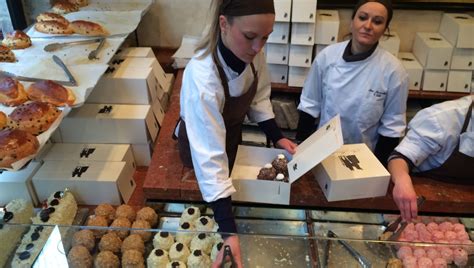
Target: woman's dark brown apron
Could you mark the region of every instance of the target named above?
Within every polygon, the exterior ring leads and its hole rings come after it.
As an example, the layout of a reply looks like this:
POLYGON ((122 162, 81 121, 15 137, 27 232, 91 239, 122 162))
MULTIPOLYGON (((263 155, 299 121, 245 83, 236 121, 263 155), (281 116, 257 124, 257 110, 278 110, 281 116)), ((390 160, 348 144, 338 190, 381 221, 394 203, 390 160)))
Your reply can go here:
MULTIPOLYGON (((253 63, 250 63, 254 79, 248 91, 241 96, 235 97, 230 96, 227 78, 223 69, 220 64, 216 53, 213 53, 213 59, 217 67, 225 95, 225 102, 222 115, 224 120, 226 132, 226 150, 229 166, 229 170, 232 170, 236 155, 238 146, 242 140, 242 126, 247 112, 256 93, 258 82, 258 76, 253 63)), ((188 139, 184 120, 181 120, 178 133, 178 143, 181 159, 184 165, 188 167, 192 167, 192 161, 188 139)))
MULTIPOLYGON (((459 142, 456 147, 452 153, 444 163, 440 166, 436 168, 423 172, 415 174, 418 175, 428 177, 438 180, 443 181, 450 183, 463 184, 474 184, 474 172, 471 170, 474 165, 474 158, 459 152, 459 142)), ((464 133, 466 130, 471 118, 473 104, 471 103, 470 107, 466 116, 460 135, 464 133)))

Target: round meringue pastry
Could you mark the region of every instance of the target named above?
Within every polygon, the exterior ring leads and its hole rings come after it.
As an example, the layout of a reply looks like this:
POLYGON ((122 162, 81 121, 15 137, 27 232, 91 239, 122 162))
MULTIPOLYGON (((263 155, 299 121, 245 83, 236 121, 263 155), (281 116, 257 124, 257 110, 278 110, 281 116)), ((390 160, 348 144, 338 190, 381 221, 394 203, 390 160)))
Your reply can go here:
POLYGON ((268 163, 262 168, 261 168, 257 177, 257 179, 262 180, 274 180, 277 174, 275 168, 273 168, 272 164, 268 163))

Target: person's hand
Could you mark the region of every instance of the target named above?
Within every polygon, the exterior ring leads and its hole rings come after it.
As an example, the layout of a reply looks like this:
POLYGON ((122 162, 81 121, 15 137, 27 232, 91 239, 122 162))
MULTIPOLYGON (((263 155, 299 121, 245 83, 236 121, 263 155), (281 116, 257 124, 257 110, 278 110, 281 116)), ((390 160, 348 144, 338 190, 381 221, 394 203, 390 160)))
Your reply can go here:
POLYGON ((396 158, 389 161, 388 165, 388 169, 391 175, 392 180, 394 184, 392 195, 396 204, 400 211, 402 218, 406 221, 410 221, 416 218, 418 213, 417 202, 417 198, 409 172, 409 168, 407 163, 404 159, 400 158, 396 158))
MULTIPOLYGON (((229 245, 235 262, 237 264, 237 268, 242 268, 241 253, 240 248, 239 237, 235 235, 234 235, 227 237, 224 241, 224 243, 215 260, 212 265, 212 268, 217 268, 221 267, 221 266, 224 250, 225 245, 229 245)), ((230 262, 230 259, 226 260, 230 262)))
POLYGON ((406 176, 403 176, 396 178, 396 182, 394 186, 392 194, 395 202, 400 211, 401 215, 404 220, 409 222, 417 217, 418 210, 417 205, 417 196, 410 177, 407 173, 406 176))
POLYGON ((290 154, 294 154, 296 152, 297 144, 293 143, 293 142, 286 138, 283 138, 279 140, 278 139, 277 146, 284 149, 290 153, 290 154))

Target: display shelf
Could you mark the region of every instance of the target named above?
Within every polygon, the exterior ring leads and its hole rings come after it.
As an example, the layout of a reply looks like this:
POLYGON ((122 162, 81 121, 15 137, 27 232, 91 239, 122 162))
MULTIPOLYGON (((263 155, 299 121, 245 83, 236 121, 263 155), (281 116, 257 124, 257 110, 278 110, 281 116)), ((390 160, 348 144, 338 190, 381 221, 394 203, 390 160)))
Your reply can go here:
MULTIPOLYGON (((417 247, 427 252, 431 249, 439 249, 442 245, 436 242, 430 243, 419 241, 415 243, 409 242, 383 241, 378 239, 386 227, 382 224, 369 222, 372 215, 362 213, 355 216, 356 222, 343 222, 321 213, 317 220, 313 219, 308 211, 299 211, 297 219, 289 218, 277 211, 258 208, 259 214, 249 218, 247 213, 239 213, 235 210, 237 228, 241 249, 243 267, 358 267, 358 260, 341 244, 346 243, 360 254, 375 267, 386 267, 387 263, 397 258, 397 248, 404 246, 417 247), (328 230, 337 234, 337 238, 328 238, 328 230), (277 215, 281 216, 268 218, 268 215, 277 215)), ((56 267, 65 267, 72 247, 78 243, 89 247, 90 251, 76 261, 80 263, 91 263, 95 261, 100 251, 99 243, 102 235, 98 235, 95 239, 83 239, 73 242, 75 233, 85 229, 89 230, 96 234, 118 231, 127 236, 135 232, 139 233, 141 237, 150 237, 144 243, 142 263, 148 266, 147 260, 154 248, 153 238, 161 231, 167 231, 174 240, 179 234, 195 238, 203 231, 179 231, 180 211, 173 214, 160 217, 158 224, 149 229, 80 226, 83 224, 54 226, 48 225, 11 224, 6 223, 3 227, 9 230, 19 229, 23 232, 31 226, 35 228, 42 226, 46 229, 54 229, 44 245, 35 244, 35 240, 30 242, 34 247, 39 246, 43 249, 33 265, 41 267, 42 264, 57 265, 56 267)), ((449 244, 453 248, 463 249, 467 254, 465 267, 471 267, 474 263, 474 244, 464 241, 449 244)), ((427 226, 431 221, 439 224, 446 222, 458 223, 460 219, 456 218, 430 217, 422 217, 417 220, 427 226)), ((13 253, 19 245, 20 240, 10 241, 14 247, 0 253, 0 260, 6 261, 8 268, 13 253)), ((211 232, 204 232, 211 237, 210 245, 219 243, 223 233, 211 232)), ((472 242, 473 231, 465 226, 468 237, 472 242)), ((116 257, 123 260, 125 254, 116 253, 116 257)), ((22 252, 27 252, 30 247, 26 247, 22 252)), ((382 218, 383 214, 377 214, 378 218, 382 218)), ((452 263, 449 267, 459 267, 452 263)), ((459 255, 455 260, 460 261, 459 255)))
MULTIPOLYGON (((470 93, 443 92, 430 91, 414 90, 409 90, 408 98, 415 99, 423 99, 446 100, 450 100, 460 98, 469 95, 470 93)), ((287 93, 300 94, 303 88, 299 87, 291 87, 286 84, 282 83, 272 83, 271 86, 273 92, 283 93, 287 93)))

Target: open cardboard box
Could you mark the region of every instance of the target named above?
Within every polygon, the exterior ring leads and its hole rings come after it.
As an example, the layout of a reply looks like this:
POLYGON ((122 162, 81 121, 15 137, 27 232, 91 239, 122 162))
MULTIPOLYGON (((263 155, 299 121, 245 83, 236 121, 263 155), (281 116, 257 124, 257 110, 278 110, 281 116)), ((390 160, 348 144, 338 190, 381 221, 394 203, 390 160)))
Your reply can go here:
POLYGON ((231 176, 234 186, 237 191, 231 198, 236 201, 242 201, 262 203, 283 204, 289 204, 290 198, 291 184, 338 149, 343 145, 343 140, 341 128, 340 117, 336 116, 314 133, 302 143, 298 147, 297 152, 292 156, 284 150, 277 149, 247 146, 239 146, 231 176), (285 182, 258 180, 256 179, 260 169, 267 163, 271 163, 276 158, 278 154, 283 154, 288 158, 289 183, 285 182))

